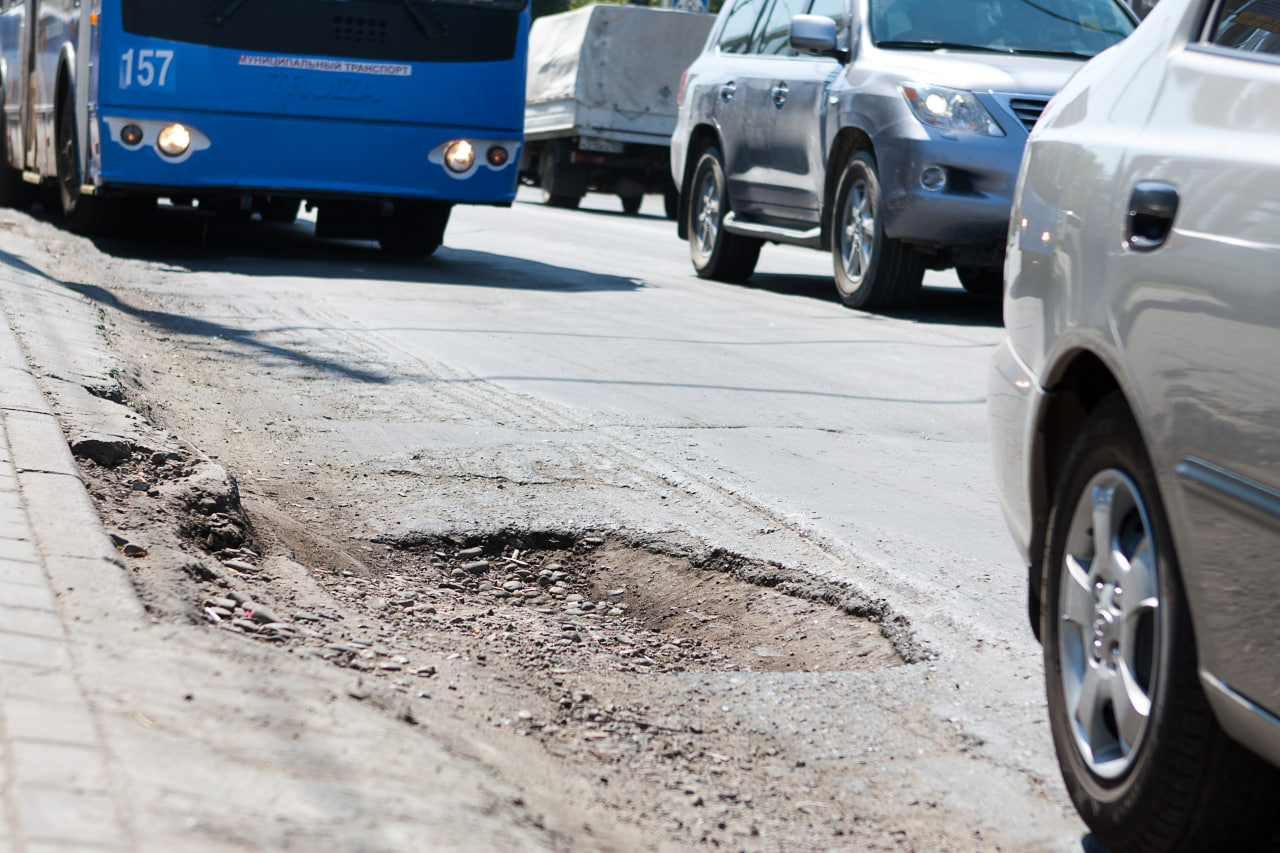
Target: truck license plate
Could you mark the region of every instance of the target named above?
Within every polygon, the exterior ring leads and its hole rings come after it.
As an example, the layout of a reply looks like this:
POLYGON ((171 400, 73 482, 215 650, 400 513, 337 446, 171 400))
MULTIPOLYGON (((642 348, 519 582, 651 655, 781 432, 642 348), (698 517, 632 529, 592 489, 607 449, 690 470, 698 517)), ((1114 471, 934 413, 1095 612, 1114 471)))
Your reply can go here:
POLYGON ((618 154, 623 152, 624 146, 622 142, 608 139, 592 137, 579 137, 578 146, 581 150, 588 151, 618 154))

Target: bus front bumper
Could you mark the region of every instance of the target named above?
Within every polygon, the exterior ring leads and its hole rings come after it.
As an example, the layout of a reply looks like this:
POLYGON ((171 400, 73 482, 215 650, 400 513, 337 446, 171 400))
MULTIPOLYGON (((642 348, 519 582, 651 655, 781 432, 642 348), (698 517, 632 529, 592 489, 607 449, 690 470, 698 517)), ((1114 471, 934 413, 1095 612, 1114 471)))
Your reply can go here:
POLYGON ((316 119, 222 113, 175 114, 161 111, 103 107, 99 113, 96 170, 89 172, 95 185, 102 188, 184 190, 194 195, 212 191, 266 192, 295 195, 313 200, 328 197, 409 199, 482 204, 509 204, 514 200, 522 136, 520 131, 316 119), (445 149, 454 141, 466 141, 475 157, 471 165, 457 172, 445 164, 445 149), (162 136, 162 130, 175 124, 184 126, 177 139, 189 139, 187 146, 174 154, 173 133, 162 136))

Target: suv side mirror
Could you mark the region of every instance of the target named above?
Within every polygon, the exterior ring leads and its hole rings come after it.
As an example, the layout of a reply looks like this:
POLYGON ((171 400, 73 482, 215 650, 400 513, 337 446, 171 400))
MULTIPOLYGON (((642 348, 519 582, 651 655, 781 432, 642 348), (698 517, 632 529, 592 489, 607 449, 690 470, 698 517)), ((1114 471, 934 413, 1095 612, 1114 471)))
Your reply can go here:
POLYGON ((848 52, 840 50, 838 46, 835 22, 831 18, 819 15, 800 14, 793 17, 790 24, 789 43, 791 48, 802 54, 831 57, 843 61, 848 61, 848 52))

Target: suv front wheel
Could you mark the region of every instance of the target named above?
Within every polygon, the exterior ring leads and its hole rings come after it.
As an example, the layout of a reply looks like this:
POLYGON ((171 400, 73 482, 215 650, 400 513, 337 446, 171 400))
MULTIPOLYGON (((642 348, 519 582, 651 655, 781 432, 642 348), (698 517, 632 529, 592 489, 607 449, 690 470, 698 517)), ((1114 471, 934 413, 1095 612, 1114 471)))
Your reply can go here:
POLYGON ((725 233, 723 220, 729 209, 723 158, 717 148, 711 146, 703 152, 695 170, 691 186, 688 228, 691 259, 698 277, 728 282, 742 282, 751 276, 757 263, 762 241, 725 233))
POLYGON ((924 272, 924 257, 910 246, 885 236, 883 221, 883 198, 874 156, 869 151, 860 151, 848 161, 840 178, 835 199, 832 240, 835 282, 841 301, 848 307, 862 309, 908 307, 918 296, 924 272))

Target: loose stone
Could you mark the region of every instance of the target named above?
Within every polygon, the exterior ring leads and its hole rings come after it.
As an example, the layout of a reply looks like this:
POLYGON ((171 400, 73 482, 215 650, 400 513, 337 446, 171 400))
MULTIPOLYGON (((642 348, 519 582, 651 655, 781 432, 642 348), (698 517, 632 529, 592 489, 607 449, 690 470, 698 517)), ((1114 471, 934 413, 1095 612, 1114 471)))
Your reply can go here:
POLYGON ((276 623, 282 621, 269 608, 259 605, 255 605, 251 611, 251 616, 252 620, 258 623, 276 623))

